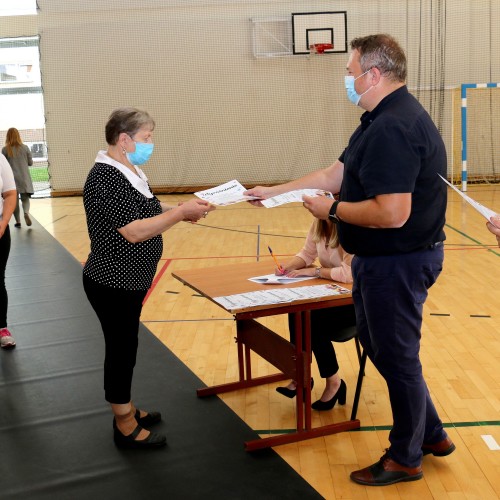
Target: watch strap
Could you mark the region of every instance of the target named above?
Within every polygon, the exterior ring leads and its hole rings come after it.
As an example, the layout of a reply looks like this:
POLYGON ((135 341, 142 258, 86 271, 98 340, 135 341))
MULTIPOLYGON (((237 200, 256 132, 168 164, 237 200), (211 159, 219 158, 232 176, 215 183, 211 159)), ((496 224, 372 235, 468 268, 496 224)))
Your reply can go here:
POLYGON ((339 220, 338 216, 336 214, 337 209, 338 205, 340 202, 339 200, 335 200, 332 205, 329 211, 329 218, 334 222, 338 222, 339 220))

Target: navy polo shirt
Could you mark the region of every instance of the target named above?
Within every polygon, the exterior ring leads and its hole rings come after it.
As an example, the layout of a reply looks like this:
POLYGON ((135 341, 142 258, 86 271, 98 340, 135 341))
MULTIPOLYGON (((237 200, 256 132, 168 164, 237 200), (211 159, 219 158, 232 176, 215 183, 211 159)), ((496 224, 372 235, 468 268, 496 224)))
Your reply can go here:
POLYGON ((364 113, 361 117, 361 124, 352 135, 346 148, 339 159, 344 165, 344 173, 340 196, 340 201, 357 202, 372 198, 378 195, 397 193, 412 193, 412 204, 410 217, 401 228, 376 229, 358 226, 343 222, 338 225, 340 243, 347 252, 362 256, 387 255, 411 252, 445 239, 444 228, 447 199, 447 186, 437 175, 447 176, 447 159, 444 143, 434 123, 423 107, 408 91, 407 87, 403 86, 385 97, 373 111, 364 113))

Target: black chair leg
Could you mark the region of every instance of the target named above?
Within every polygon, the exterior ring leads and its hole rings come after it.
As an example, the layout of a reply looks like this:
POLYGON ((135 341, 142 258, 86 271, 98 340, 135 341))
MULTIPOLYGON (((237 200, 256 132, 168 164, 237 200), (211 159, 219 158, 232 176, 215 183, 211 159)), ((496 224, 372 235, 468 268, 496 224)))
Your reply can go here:
MULTIPOLYGON (((355 342, 357 354, 359 363, 361 363, 362 355, 361 349, 361 345, 358 337, 355 337, 355 342)), ((363 375, 365 374, 363 370, 363 375)))
POLYGON ((362 384, 363 380, 367 357, 366 351, 363 351, 360 358, 360 364, 357 382, 355 394, 353 404, 351 416, 351 420, 355 420, 357 412, 361 391, 362 384))
POLYGON ((355 342, 358 359, 359 362, 361 362, 361 357, 362 353, 361 352, 361 348, 360 344, 359 339, 358 337, 355 337, 355 342))

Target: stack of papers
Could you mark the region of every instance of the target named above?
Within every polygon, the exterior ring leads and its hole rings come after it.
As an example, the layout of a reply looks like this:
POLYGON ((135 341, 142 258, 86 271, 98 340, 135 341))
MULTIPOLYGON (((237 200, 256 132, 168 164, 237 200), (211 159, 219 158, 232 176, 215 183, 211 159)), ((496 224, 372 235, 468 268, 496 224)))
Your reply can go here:
POLYGON ((213 300, 228 310, 234 310, 265 305, 269 305, 332 296, 350 294, 350 290, 334 284, 328 284, 324 285, 315 285, 302 287, 265 290, 244 293, 227 296, 215 297, 213 300))

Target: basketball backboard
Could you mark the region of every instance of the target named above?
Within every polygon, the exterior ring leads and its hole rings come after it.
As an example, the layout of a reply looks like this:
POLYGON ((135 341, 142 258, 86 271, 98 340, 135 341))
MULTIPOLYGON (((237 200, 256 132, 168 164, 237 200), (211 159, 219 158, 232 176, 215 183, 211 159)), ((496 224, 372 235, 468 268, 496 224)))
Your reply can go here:
POLYGON ((292 13, 293 54, 311 54, 310 47, 319 44, 331 44, 332 48, 326 49, 322 53, 347 53, 347 20, 345 11, 337 12, 321 12, 299 13, 292 13))

